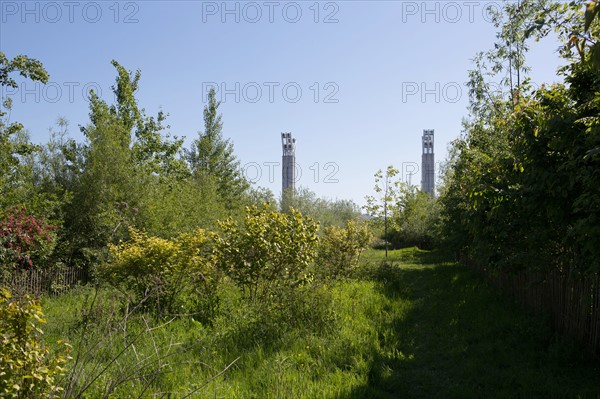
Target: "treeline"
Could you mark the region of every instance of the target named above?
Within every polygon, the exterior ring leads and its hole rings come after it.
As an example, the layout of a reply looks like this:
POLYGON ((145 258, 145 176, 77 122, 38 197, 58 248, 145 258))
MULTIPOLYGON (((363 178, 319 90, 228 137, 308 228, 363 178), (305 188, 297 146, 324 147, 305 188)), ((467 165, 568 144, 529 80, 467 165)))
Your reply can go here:
POLYGON ((597 1, 561 3, 531 0, 506 5, 504 13, 495 16, 499 29, 494 49, 475 58, 476 69, 470 72, 470 116, 464 123, 464 135, 452 144, 450 161, 440 199, 442 238, 455 253, 508 295, 547 319, 557 331, 572 338, 592 356, 600 356, 600 150, 600 24, 598 17, 600 5, 597 1), (543 37, 553 30, 562 41, 560 53, 567 64, 558 71, 564 82, 533 89, 526 75, 525 55, 531 40, 543 37), (501 78, 505 91, 491 91, 489 79, 501 78))
POLYGON ((574 273, 587 274, 600 272, 600 75, 600 23, 598 19, 598 2, 592 1, 584 7, 582 2, 560 3, 538 0, 506 4, 504 13, 494 16, 499 30, 494 50, 479 54, 475 60, 476 69, 470 72, 471 113, 464 123, 464 135, 452 143, 450 164, 446 172, 445 183, 440 200, 446 241, 465 257, 490 267, 505 270, 569 270, 574 273), (528 70, 525 60, 530 41, 539 39, 554 31, 563 42, 560 52, 567 65, 557 71, 565 83, 543 86, 534 90, 526 74, 528 70), (502 92, 490 90, 492 78, 499 78, 506 89, 502 92))
MULTIPOLYGON (((31 143, 28 133, 21 123, 9 123, 10 98, 3 99, 3 106, 0 110, 0 263, 4 276, 19 268, 45 268, 57 265, 65 265, 83 268, 94 278, 97 264, 106 260, 109 245, 129 239, 132 228, 166 240, 199 228, 213 231, 218 229, 217 221, 231 217, 240 221, 244 216, 246 207, 267 203, 273 209, 297 209, 326 226, 331 225, 341 226, 360 215, 358 207, 350 201, 328 200, 318 198, 308 190, 300 190, 294 197, 286 194, 278 201, 270 190, 252 186, 243 175, 231 141, 223 137, 223 123, 214 91, 210 91, 204 111, 204 126, 187 149, 182 138, 170 135, 165 112, 150 117, 134 97, 142 78, 140 71, 129 71, 117 62, 111 61, 117 74, 113 88, 115 103, 110 104, 90 92, 89 122, 80 128, 85 138, 83 143, 69 137, 67 120, 60 117, 47 143, 39 145, 31 143)), ((16 87, 15 75, 44 83, 48 81, 48 74, 40 61, 21 55, 10 60, 0 52, 0 84, 4 87, 16 87)))

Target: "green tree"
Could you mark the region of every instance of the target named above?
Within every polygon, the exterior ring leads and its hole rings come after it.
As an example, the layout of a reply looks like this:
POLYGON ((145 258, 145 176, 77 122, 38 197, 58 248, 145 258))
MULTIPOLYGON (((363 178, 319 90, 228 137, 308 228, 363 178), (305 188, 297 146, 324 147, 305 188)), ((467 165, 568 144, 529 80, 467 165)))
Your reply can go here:
POLYGON ((79 183, 74 191, 73 211, 69 213, 73 239, 77 238, 81 247, 88 248, 102 248, 110 241, 120 238, 119 230, 121 219, 119 208, 124 204, 134 207, 138 205, 134 200, 137 193, 135 185, 134 172, 130 150, 131 138, 126 121, 128 116, 119 115, 93 93, 90 100, 90 114, 91 124, 82 129, 88 141, 86 150, 84 167, 79 183))
POLYGON ((262 187, 250 187, 247 193, 247 200, 251 206, 261 207, 265 204, 268 204, 272 209, 276 209, 277 205, 277 201, 274 194, 270 189, 262 187))
POLYGON ((387 256, 389 235, 390 231, 390 224, 395 209, 399 209, 400 205, 400 195, 407 185, 399 179, 395 179, 399 171, 391 165, 386 168, 385 175, 382 170, 378 170, 375 174, 375 185, 374 187, 375 195, 370 195, 365 197, 367 203, 364 208, 368 214, 374 218, 374 223, 378 226, 383 229, 383 239, 385 240, 386 258, 387 256))
MULTIPOLYGON (((10 122, 9 117, 12 106, 11 97, 1 98, 0 115, 0 207, 11 205, 7 200, 14 197, 10 189, 18 188, 19 184, 13 184, 19 177, 19 157, 33 152, 35 148, 24 135, 15 140, 15 136, 23 130, 23 125, 18 122, 10 122)), ((49 77, 41 62, 23 55, 18 55, 10 61, 3 52, 0 52, 0 88, 17 88, 18 84, 11 75, 17 71, 22 77, 36 81, 46 83, 49 77)))
POLYGON ((598 170, 600 141, 598 129, 598 100, 600 63, 596 62, 600 28, 597 9, 598 2, 593 1, 583 8, 582 3, 552 4, 545 8, 539 8, 533 19, 535 23, 527 29, 543 33, 554 28, 565 45, 560 52, 568 61, 568 65, 560 69, 565 78, 565 84, 543 86, 537 91, 519 90, 519 96, 498 97, 496 112, 487 115, 476 112, 486 106, 485 100, 472 96, 471 120, 465 124, 465 137, 455 142, 442 200, 446 234, 466 255, 486 264, 507 269, 565 269, 587 272, 600 269, 598 261, 600 211, 598 205, 600 200, 598 170))
POLYGON ((225 202, 232 207, 241 200, 249 185, 240 170, 239 162, 235 156, 232 142, 228 139, 224 139, 222 133, 222 115, 218 113, 220 102, 216 100, 215 89, 211 88, 208 97, 208 103, 204 109, 204 132, 200 132, 198 138, 194 140, 190 149, 186 151, 186 158, 190 166, 193 175, 196 180, 202 183, 213 178, 217 185, 219 193, 225 202))
POLYGON ((232 214, 218 194, 217 186, 213 181, 209 180, 201 184, 190 178, 152 184, 145 187, 145 198, 137 218, 137 226, 144 229, 150 234, 164 238, 174 237, 183 232, 189 232, 199 227, 209 230, 216 230, 218 220, 223 219, 232 214))
POLYGON ((350 200, 337 199, 333 200, 318 197, 314 192, 305 187, 301 187, 293 191, 289 190, 285 190, 282 194, 279 206, 280 210, 284 212, 290 212, 291 208, 297 210, 306 216, 308 216, 317 221, 321 227, 334 226, 343 227, 351 220, 358 220, 361 216, 360 209, 355 203, 350 200))
POLYGON ((393 220, 393 226, 391 239, 395 246, 416 246, 422 249, 431 249, 437 245, 438 232, 439 226, 439 206, 437 200, 421 190, 417 190, 414 186, 404 192, 401 209, 395 216, 393 220))
POLYGON ((366 197, 367 204, 365 208, 370 215, 375 217, 374 222, 379 228, 383 228, 383 234, 382 238, 396 247, 417 246, 423 249, 429 249, 433 247, 438 235, 439 223, 439 206, 436 199, 412 186, 407 184, 396 177, 399 171, 390 165, 385 172, 379 170, 375 175, 375 185, 374 190, 376 194, 366 197))
POLYGON ((67 197, 72 192, 83 167, 83 147, 73 139, 69 137, 68 129, 69 123, 64 117, 59 117, 56 122, 57 130, 49 128, 49 141, 41 146, 39 150, 29 159, 33 173, 34 185, 39 188, 42 192, 55 194, 60 197, 67 197))
POLYGON ((146 116, 144 109, 139 108, 135 95, 142 73, 128 71, 116 61, 111 62, 118 72, 113 90, 117 102, 110 105, 92 92, 90 96, 90 123, 81 129, 88 141, 83 149, 83 161, 80 175, 73 190, 73 200, 66 216, 67 240, 77 258, 96 258, 100 250, 104 252, 106 244, 127 237, 127 227, 144 223, 145 211, 154 200, 151 196, 156 193, 155 186, 163 184, 169 184, 185 178, 188 173, 185 163, 180 157, 182 140, 178 139, 171 140, 164 132, 166 115, 160 112, 156 118, 146 116))

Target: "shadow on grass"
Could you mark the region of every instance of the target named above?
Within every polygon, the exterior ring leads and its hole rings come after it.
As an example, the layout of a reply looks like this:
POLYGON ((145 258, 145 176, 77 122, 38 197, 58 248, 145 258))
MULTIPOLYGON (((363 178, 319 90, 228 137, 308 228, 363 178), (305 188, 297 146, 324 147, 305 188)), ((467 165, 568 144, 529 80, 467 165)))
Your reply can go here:
POLYGON ((381 292, 393 299, 411 301, 414 305, 408 314, 398 315, 380 331, 380 349, 373 355, 367 383, 340 397, 351 399, 366 398, 600 398, 600 366, 583 360, 574 346, 556 337, 541 319, 532 318, 514 304, 502 298, 464 267, 453 264, 434 265, 437 254, 426 255, 414 251, 410 254, 420 260, 421 267, 406 267, 382 264, 374 277, 381 282, 381 292))

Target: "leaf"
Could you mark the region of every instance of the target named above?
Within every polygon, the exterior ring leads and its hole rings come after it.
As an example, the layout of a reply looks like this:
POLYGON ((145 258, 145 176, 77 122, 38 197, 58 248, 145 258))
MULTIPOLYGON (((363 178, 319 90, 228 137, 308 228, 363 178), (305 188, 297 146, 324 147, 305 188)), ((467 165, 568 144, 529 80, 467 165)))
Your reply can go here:
POLYGON ((596 71, 600 71, 600 42, 597 42, 592 46, 590 56, 590 61, 591 65, 596 71))
POLYGON ((588 151, 583 158, 585 160, 587 160, 594 157, 595 156, 600 153, 600 147, 598 147, 588 151))
POLYGON ((591 2, 587 4, 585 14, 585 22, 584 31, 587 32, 590 26, 597 14, 600 9, 597 6, 597 5, 596 1, 591 1, 591 2))

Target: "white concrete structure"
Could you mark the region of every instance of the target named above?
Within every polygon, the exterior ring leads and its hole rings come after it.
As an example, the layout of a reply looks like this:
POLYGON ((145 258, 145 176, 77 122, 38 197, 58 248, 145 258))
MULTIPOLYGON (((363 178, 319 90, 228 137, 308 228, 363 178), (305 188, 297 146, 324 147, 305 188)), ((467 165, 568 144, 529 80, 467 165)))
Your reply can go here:
POLYGON ((435 195, 435 171, 434 148, 434 130, 423 130, 422 143, 422 162, 421 169, 422 173, 421 190, 433 196, 435 195))
POLYGON ((295 140, 290 132, 281 133, 283 154, 282 159, 282 192, 290 189, 295 192, 296 171, 295 150, 295 140))

